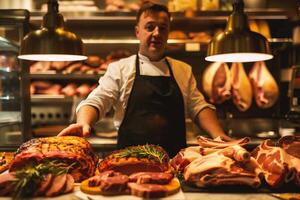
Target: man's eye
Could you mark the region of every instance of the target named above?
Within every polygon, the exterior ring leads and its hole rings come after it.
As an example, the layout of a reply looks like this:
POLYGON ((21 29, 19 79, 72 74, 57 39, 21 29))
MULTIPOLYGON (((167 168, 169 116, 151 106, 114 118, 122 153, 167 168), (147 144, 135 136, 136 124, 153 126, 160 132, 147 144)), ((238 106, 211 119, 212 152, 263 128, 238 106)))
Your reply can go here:
POLYGON ((149 32, 154 30, 155 28, 156 27, 152 25, 148 25, 145 27, 148 32, 149 30, 149 32))
POLYGON ((166 31, 167 29, 167 27, 165 26, 161 26, 163 27, 159 27, 160 31, 166 31))

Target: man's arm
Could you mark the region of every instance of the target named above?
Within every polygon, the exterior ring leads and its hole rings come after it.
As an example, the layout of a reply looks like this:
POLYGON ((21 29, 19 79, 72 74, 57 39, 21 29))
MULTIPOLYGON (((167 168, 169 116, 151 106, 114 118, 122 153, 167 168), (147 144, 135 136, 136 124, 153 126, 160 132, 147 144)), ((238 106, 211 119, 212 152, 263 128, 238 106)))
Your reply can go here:
POLYGON ((69 135, 74 135, 86 137, 87 136, 90 134, 91 128, 99 118, 98 110, 94 107, 89 105, 85 105, 81 107, 77 113, 77 123, 73 124, 70 125, 59 133, 58 136, 69 135))
POLYGON ((226 135, 224 131, 220 125, 215 112, 213 109, 209 108, 205 108, 199 112, 196 118, 196 122, 207 132, 214 138, 218 137, 219 135, 222 139, 227 140, 231 140, 233 139, 226 135))

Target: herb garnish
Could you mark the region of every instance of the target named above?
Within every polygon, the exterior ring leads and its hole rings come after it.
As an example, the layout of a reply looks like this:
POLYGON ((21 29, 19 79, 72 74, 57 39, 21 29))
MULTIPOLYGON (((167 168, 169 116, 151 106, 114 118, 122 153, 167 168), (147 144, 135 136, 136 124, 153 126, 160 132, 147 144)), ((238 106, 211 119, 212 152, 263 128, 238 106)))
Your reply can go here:
POLYGON ((15 175, 17 179, 15 182, 13 199, 15 200, 24 198, 25 197, 31 196, 38 185, 43 178, 44 175, 51 174, 55 176, 56 176, 68 173, 68 172, 75 163, 70 164, 64 163, 58 160, 48 160, 44 162, 34 166, 28 166, 25 168, 21 170, 15 171, 15 175))
POLYGON ((120 158, 129 157, 145 158, 153 159, 161 163, 163 163, 164 159, 165 159, 166 155, 163 151, 160 151, 155 145, 151 145, 145 144, 147 145, 141 145, 128 147, 115 154, 114 157, 120 158))

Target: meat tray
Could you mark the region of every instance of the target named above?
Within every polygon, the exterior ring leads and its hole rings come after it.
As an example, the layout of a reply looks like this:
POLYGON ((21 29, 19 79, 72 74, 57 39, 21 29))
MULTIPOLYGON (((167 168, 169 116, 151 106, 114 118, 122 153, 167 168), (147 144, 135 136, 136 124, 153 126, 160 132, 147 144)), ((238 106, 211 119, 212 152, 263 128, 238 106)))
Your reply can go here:
POLYGON ((181 178, 180 177, 181 188, 183 192, 187 192, 214 193, 296 193, 300 193, 299 187, 296 186, 292 184, 287 184, 281 187, 276 189, 272 188, 270 188, 267 184, 263 183, 262 184, 259 188, 252 188, 248 186, 241 186, 237 185, 227 186, 209 187, 201 188, 191 185, 187 183, 181 178))

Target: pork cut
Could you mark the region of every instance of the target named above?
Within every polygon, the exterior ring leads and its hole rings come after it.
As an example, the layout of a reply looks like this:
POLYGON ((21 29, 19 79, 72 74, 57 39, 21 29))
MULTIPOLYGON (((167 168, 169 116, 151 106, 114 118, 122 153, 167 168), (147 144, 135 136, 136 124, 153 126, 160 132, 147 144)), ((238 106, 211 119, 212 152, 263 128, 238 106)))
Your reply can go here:
POLYGON ((233 102, 237 108, 241 111, 245 111, 249 109, 252 103, 252 97, 253 97, 251 84, 246 73, 242 64, 243 63, 233 63, 230 70, 231 74, 232 95, 233 102))
POLYGON ((249 142, 250 138, 243 138, 228 142, 224 141, 220 138, 211 139, 201 136, 197 138, 199 146, 189 147, 180 151, 171 161, 172 166, 178 173, 182 173, 185 181, 190 184, 200 187, 207 187, 227 185, 247 185, 256 188, 261 184, 259 176, 258 164, 257 164, 255 159, 251 157, 250 153, 241 146, 249 142))
POLYGON ((74 178, 75 182, 79 182, 93 175, 96 167, 97 159, 90 145, 84 138, 73 136, 63 136, 59 137, 53 137, 37 138, 30 140, 19 147, 11 164, 9 170, 10 172, 19 170, 31 165, 35 165, 41 163, 51 160, 59 160, 64 163, 73 164, 69 172, 74 178))
POLYGON ((225 63, 221 63, 217 62, 211 64, 204 70, 202 78, 202 86, 205 93, 209 98, 210 103, 220 104, 231 97, 231 92, 230 73, 228 65, 225 63))
POLYGON ((202 156, 202 153, 199 152, 203 150, 202 149, 200 146, 190 146, 179 151, 172 159, 170 163, 174 170, 180 173, 184 173, 183 172, 187 165, 188 165, 194 160, 202 156))
POLYGON ((15 173, 2 173, 4 174, 0 174, 0 196, 7 196, 12 194, 14 190, 14 186, 13 184, 15 180, 16 182, 17 178, 15 177, 15 173))
MULTIPOLYGON (((226 156, 222 154, 213 153, 209 155, 201 157, 195 160, 188 165, 185 170, 183 174, 185 180, 189 183, 197 186, 198 187, 205 187, 227 185, 247 185, 256 188, 261 184, 260 180, 255 171, 255 168, 250 168, 252 167, 245 168, 243 164, 241 164, 226 156)), ((252 164, 251 162, 247 162, 247 164, 252 164)))
POLYGON ((255 158, 262 169, 264 177, 267 183, 272 187, 279 187, 285 183, 293 181, 297 186, 300 186, 300 164, 299 151, 300 147, 299 140, 299 136, 286 136, 279 139, 279 141, 275 144, 270 140, 265 141, 255 149, 252 153, 255 158))
POLYGON ((253 157, 255 158, 262 171, 264 178, 268 184, 272 187, 277 188, 281 186, 285 183, 289 182, 293 180, 295 175, 295 171, 300 171, 300 165, 299 159, 290 155, 282 148, 277 146, 270 140, 264 140, 252 153, 253 157))
POLYGON ((279 91, 278 86, 274 78, 267 68, 265 63, 261 61, 259 61, 254 64, 249 74, 249 78, 251 82, 253 90, 256 103, 258 107, 264 109, 272 107, 276 102, 278 98, 279 94, 279 91))
POLYGON ((207 148, 224 149, 222 148, 228 147, 234 145, 240 145, 242 146, 246 144, 250 141, 250 138, 248 137, 246 137, 231 141, 223 141, 220 137, 214 138, 216 139, 212 139, 202 136, 198 136, 197 139, 198 144, 202 147, 207 148))
POLYGON ((278 142, 278 146, 282 147, 288 154, 293 156, 299 159, 300 159, 300 136, 294 136, 290 135, 292 136, 287 136, 280 138, 278 142))

